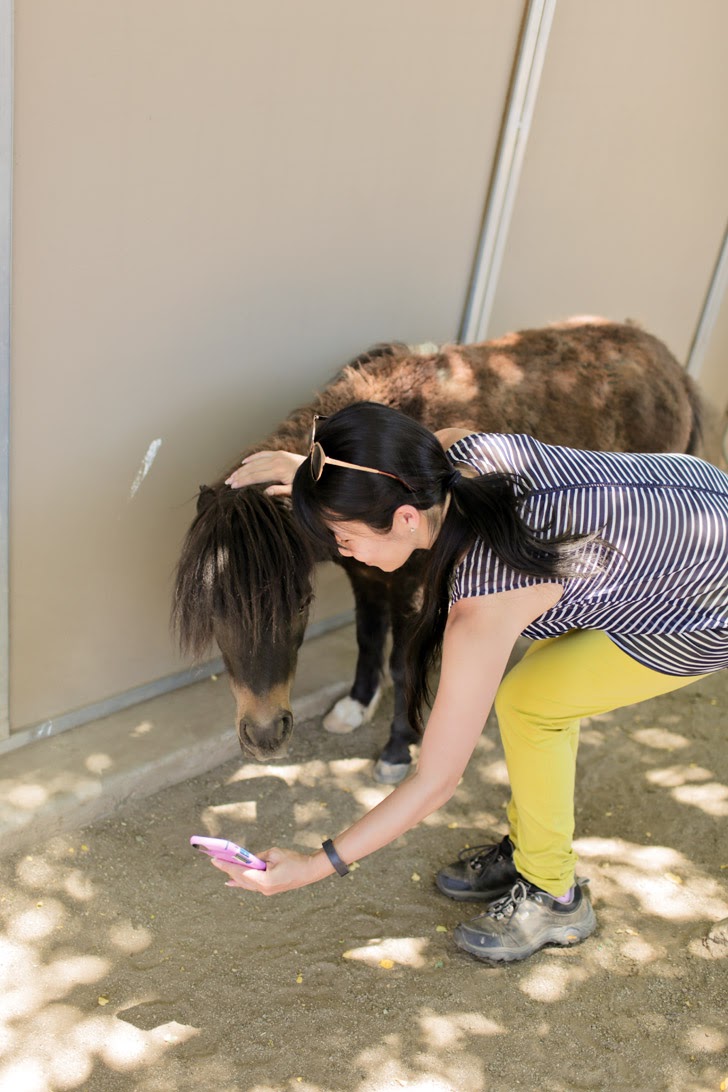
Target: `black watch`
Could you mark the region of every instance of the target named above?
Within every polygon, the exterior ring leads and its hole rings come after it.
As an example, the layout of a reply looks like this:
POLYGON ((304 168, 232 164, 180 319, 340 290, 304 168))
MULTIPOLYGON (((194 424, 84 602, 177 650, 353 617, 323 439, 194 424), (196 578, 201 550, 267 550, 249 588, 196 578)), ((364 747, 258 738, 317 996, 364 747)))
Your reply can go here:
POLYGON ((338 854, 331 839, 327 839, 322 844, 324 851, 337 873, 342 877, 347 875, 350 871, 349 867, 345 864, 338 854))

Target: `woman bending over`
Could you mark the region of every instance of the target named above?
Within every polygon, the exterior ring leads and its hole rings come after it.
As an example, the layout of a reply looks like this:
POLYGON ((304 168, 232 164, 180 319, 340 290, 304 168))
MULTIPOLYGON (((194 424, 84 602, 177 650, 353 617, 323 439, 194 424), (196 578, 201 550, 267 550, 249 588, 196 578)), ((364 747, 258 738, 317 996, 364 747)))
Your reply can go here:
POLYGON ((313 855, 275 848, 260 854, 269 864, 265 873, 215 861, 235 886, 271 894, 310 884, 385 846, 448 801, 455 791, 494 703, 510 781, 509 831, 500 843, 467 851, 436 875, 439 890, 456 901, 483 900, 486 912, 456 928, 455 943, 481 960, 521 960, 548 944, 572 945, 591 935, 597 924, 587 891, 575 879, 574 796, 579 720, 678 689, 728 665, 728 475, 689 455, 600 453, 543 445, 527 435, 471 434, 451 429, 434 434, 399 412, 375 403, 359 403, 315 423, 309 457, 263 452, 250 457, 230 479, 231 486, 275 480, 279 492, 292 482, 293 509, 304 534, 364 563, 393 572, 416 550, 428 551, 423 604, 407 654, 410 721, 423 732, 417 770, 380 803, 313 855), (440 677, 427 725, 422 725, 431 669, 441 660, 440 677), (524 657, 505 675, 513 645, 520 635, 535 639, 524 657))

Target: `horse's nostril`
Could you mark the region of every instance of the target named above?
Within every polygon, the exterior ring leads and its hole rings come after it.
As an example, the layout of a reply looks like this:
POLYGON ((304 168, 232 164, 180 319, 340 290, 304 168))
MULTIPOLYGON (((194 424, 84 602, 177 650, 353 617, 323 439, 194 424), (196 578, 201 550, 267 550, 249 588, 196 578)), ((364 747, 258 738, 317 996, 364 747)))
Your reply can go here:
POLYGON ((264 755, 275 755, 289 739, 294 729, 294 718, 290 710, 281 710, 264 724, 247 716, 238 721, 237 733, 240 746, 244 753, 249 753, 260 757, 264 755))
POLYGON ((261 741, 261 726, 254 719, 244 718, 238 723, 238 740, 243 751, 248 752, 258 747, 261 741))

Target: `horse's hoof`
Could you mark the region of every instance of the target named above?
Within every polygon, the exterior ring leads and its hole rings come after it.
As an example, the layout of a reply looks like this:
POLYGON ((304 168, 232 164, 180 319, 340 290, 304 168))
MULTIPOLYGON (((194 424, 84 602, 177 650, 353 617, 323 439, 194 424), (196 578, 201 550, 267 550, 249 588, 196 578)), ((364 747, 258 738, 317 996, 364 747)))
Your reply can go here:
POLYGON ((365 706, 360 702, 347 696, 339 700, 323 719, 322 723, 325 730, 335 734, 346 734, 350 733, 371 719, 379 703, 382 691, 380 686, 375 693, 369 705, 365 706))
POLYGON ((405 763, 392 763, 384 762, 380 757, 374 766, 373 777, 376 782, 384 784, 398 784, 406 778, 414 766, 411 762, 405 763))

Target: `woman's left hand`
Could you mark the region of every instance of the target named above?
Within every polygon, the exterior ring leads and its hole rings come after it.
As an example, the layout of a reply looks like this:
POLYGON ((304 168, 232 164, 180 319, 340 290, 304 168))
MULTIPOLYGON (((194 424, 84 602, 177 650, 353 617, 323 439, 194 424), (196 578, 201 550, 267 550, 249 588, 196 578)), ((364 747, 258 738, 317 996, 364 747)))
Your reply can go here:
POLYGON ((313 856, 277 848, 273 848, 257 855, 267 863, 267 870, 250 869, 243 866, 213 858, 212 862, 215 867, 229 876, 228 886, 259 892, 265 895, 271 895, 298 888, 319 880, 324 876, 316 873, 313 856))
POLYGON ((246 457, 239 468, 226 479, 226 483, 233 488, 240 488, 248 485, 269 482, 278 483, 269 486, 264 492, 271 496, 291 494, 291 485, 297 469, 306 457, 282 450, 263 450, 246 457))

